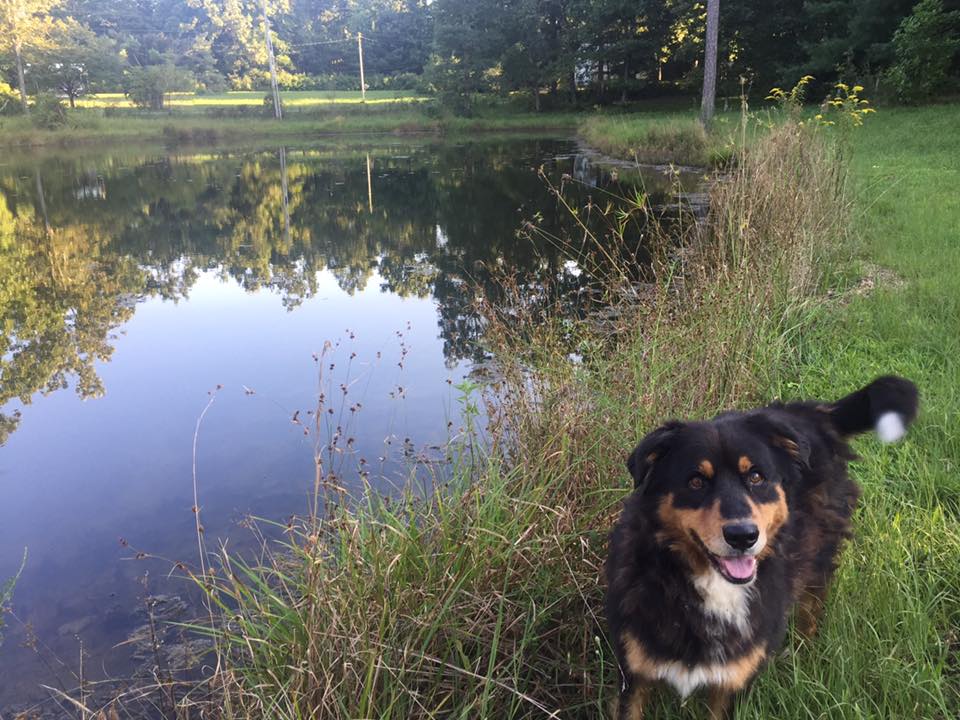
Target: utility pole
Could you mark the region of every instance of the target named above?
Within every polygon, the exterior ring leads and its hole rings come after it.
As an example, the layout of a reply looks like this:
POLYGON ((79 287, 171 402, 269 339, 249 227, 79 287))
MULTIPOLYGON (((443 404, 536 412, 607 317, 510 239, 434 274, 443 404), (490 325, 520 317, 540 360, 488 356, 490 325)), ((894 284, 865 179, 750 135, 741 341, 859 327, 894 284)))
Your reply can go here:
POLYGON ((357 38, 358 44, 360 75, 361 84, 362 102, 365 103, 365 83, 364 74, 363 55, 362 36, 362 32, 358 32, 357 38))
POLYGON ((271 80, 274 103, 275 117, 282 120, 282 112, 278 84, 276 65, 267 10, 266 0, 261 0, 261 5, 265 36, 265 40, 271 76, 271 80))
POLYGON ((719 15, 720 0, 707 0, 707 16, 704 63, 704 78, 700 120, 705 129, 709 128, 714 112, 716 89, 719 15))

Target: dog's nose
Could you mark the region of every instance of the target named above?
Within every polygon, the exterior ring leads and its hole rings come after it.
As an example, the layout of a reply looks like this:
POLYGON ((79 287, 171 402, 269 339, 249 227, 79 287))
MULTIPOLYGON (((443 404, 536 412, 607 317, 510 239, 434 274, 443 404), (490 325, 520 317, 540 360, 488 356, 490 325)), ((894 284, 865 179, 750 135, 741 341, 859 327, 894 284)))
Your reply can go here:
POLYGON ((752 523, 738 523, 724 526, 723 531, 724 538, 729 545, 738 550, 745 551, 752 547, 757 541, 759 537, 759 531, 756 525, 752 523))

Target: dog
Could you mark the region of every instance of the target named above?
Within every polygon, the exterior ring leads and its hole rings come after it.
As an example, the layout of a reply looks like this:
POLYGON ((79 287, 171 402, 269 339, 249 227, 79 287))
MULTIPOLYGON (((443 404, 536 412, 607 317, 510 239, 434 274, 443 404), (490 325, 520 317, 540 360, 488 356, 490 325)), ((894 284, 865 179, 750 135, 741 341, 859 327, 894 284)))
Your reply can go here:
POLYGON ((708 692, 708 704, 712 718, 732 718, 734 695, 748 686, 783 642, 791 612, 796 609, 796 627, 805 638, 814 636, 843 542, 851 536, 851 520, 860 492, 847 473, 848 462, 855 458, 847 439, 873 428, 886 443, 899 439, 918 413, 919 395, 913 382, 887 375, 834 403, 802 402, 778 403, 746 412, 728 411, 706 422, 669 422, 644 437, 626 462, 635 484, 609 537, 607 564, 607 620, 623 678, 617 714, 622 720, 641 719, 650 690, 661 682, 685 697, 702 688, 708 692))

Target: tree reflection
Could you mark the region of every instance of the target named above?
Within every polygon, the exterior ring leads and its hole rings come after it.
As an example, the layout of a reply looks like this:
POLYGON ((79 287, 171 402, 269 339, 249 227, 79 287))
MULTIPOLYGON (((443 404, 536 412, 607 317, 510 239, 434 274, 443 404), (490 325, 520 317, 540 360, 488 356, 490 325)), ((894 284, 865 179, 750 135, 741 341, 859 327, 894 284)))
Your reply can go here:
MULTIPOLYGON (((532 166, 536 158, 548 157, 562 146, 528 142, 396 149, 357 153, 302 150, 239 155, 220 154, 127 162, 109 157, 95 164, 62 160, 37 164, 30 172, 18 167, 0 177, 0 405, 73 385, 84 399, 104 393, 94 363, 111 358, 111 332, 132 316, 137 301, 152 295, 175 301, 188 296, 200 273, 213 272, 251 292, 268 289, 278 294, 286 308, 293 309, 317 292, 319 271, 328 271, 347 294, 363 290, 376 275, 381 291, 437 300, 439 328, 448 361, 479 356, 477 340, 484 329, 471 304, 478 290, 496 292, 492 270, 553 278, 574 294, 587 278, 564 272, 564 262, 577 253, 569 243, 535 242, 516 233, 524 219, 536 217, 548 236, 564 238, 569 219, 532 166), (35 188, 24 178, 35 175, 35 188)), ((8 410, 0 419, 0 443, 15 429, 18 417, 8 410)), ((572 157, 553 168, 558 172, 575 169, 572 157)))
MULTIPOLYGON (((67 387, 72 378, 77 394, 86 399, 103 394, 104 389, 93 364, 108 360, 111 355, 110 332, 132 316, 136 299, 144 287, 146 275, 132 258, 104 251, 109 239, 76 224, 63 227, 47 226, 42 216, 43 187, 37 182, 39 218, 23 211, 23 204, 14 212, 6 198, 0 195, 0 316, 4 320, 0 334, 0 409, 14 398, 27 405, 36 392, 47 393, 67 387)), ((19 423, 19 412, 0 412, 0 445, 19 423)))

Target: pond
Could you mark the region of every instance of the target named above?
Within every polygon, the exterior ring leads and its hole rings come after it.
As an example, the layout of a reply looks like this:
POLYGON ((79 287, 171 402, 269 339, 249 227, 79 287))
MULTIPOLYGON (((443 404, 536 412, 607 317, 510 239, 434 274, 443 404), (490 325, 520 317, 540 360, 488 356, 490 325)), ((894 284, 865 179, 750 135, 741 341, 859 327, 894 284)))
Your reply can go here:
MULTIPOLYGON (((144 597, 160 597, 158 607, 186 611, 190 583, 168 576, 174 561, 196 562, 194 477, 208 543, 239 537, 248 514, 280 522, 307 509, 313 488, 318 394, 324 393, 325 428, 343 428, 337 472, 353 493, 367 483, 386 492, 409 476, 412 465, 442 462, 445 444, 459 431, 458 386, 486 358, 478 341, 484 325, 472 307, 477 293, 490 286, 493 269, 548 279, 576 296, 588 281, 571 246, 517 234, 524 221, 535 219, 547 237, 561 237, 571 218, 541 176, 575 187, 574 203, 630 191, 638 177, 620 178, 590 161, 571 140, 537 138, 453 143, 410 141, 202 150, 133 149, 3 159, 0 168, 0 583, 14 574, 27 547, 27 564, 17 585, 0 652, 0 711, 50 700, 40 683, 68 690, 77 687, 82 656, 85 682, 129 677, 144 651, 129 638, 145 624, 144 597)), ((674 180, 655 168, 642 177, 647 190, 667 192, 674 180)))

